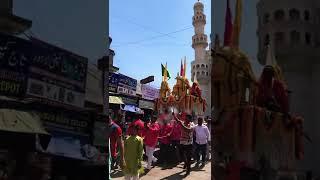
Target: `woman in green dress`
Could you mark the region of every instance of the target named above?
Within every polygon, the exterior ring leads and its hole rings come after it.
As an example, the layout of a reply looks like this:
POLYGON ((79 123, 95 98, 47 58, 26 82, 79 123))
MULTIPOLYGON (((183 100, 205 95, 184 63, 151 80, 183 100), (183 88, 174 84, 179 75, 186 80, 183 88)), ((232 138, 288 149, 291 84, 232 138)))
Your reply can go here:
POLYGON ((125 180, 138 180, 139 178, 139 174, 143 173, 142 161, 143 159, 143 139, 137 135, 139 130, 139 126, 134 126, 133 129, 132 135, 128 137, 125 141, 124 149, 124 153, 126 165, 124 168, 125 180))

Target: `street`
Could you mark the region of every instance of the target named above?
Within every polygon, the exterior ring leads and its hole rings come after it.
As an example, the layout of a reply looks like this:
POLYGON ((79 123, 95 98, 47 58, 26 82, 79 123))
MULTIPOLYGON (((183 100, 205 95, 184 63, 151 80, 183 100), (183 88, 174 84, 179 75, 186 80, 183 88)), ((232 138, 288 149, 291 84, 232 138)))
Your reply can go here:
MULTIPOLYGON (((166 169, 162 169, 162 168, 157 166, 152 169, 146 174, 141 176, 140 179, 143 180, 180 180, 178 179, 193 180, 195 179, 200 180, 210 180, 211 178, 211 162, 209 162, 202 168, 195 168, 193 163, 192 168, 190 175, 184 178, 185 172, 182 168, 183 168, 183 164, 179 164, 178 166, 171 168, 166 169)), ((114 172, 113 170, 111 175, 113 180, 117 180, 124 179, 123 174, 120 170, 115 170, 114 172)), ((145 168, 146 164, 144 164, 145 168)))

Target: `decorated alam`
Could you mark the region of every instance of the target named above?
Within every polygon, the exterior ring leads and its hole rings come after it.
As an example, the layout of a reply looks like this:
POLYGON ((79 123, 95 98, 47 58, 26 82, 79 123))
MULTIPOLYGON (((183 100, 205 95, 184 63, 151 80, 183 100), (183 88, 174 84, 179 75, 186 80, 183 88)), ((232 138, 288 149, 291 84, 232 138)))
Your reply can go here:
POLYGON ((171 112, 175 111, 187 113, 195 115, 203 115, 206 109, 206 100, 202 97, 201 90, 195 76, 194 81, 191 86, 189 81, 186 77, 186 61, 185 59, 183 66, 181 62, 180 76, 178 73, 176 79, 177 80, 172 90, 169 86, 167 80, 168 80, 167 65, 164 68, 164 74, 163 79, 160 90, 160 95, 158 99, 156 99, 156 109, 160 114, 164 114, 167 110, 171 110, 171 112))
POLYGON ((303 159, 304 151, 303 117, 290 113, 289 100, 289 93, 288 87, 273 54, 273 47, 271 43, 267 46, 268 50, 266 61, 263 71, 258 80, 254 74, 248 56, 239 49, 239 39, 241 27, 241 15, 242 5, 240 0, 236 4, 236 14, 234 22, 232 24, 229 6, 227 12, 224 39, 224 45, 221 44, 218 35, 216 35, 214 46, 212 49, 212 93, 211 101, 213 109, 213 149, 215 157, 213 158, 215 167, 214 176, 218 177, 219 171, 218 165, 224 157, 231 157, 232 160, 226 163, 237 162, 244 166, 269 174, 272 179, 285 176, 296 177, 295 171, 300 160, 303 159), (275 171, 277 175, 270 175, 275 171))

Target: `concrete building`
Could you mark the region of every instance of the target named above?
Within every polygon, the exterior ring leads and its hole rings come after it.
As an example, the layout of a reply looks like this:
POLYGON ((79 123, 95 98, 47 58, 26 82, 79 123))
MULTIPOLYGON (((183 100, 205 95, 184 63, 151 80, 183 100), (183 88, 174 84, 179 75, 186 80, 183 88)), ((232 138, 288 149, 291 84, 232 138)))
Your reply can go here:
POLYGON ((319 109, 320 95, 320 43, 320 0, 313 0, 260 0, 257 5, 258 23, 258 28, 257 32, 258 40, 258 60, 263 65, 265 64, 266 46, 267 42, 273 44, 276 58, 283 71, 289 87, 292 92, 290 100, 290 108, 291 112, 301 114, 305 119, 305 130, 314 142, 311 144, 306 141, 305 146, 305 160, 298 162, 300 168, 304 170, 312 170, 315 174, 319 175, 320 171, 320 167, 318 164, 320 161, 320 156, 318 152, 320 151, 320 134, 318 129, 320 126, 320 113, 319 109))
POLYGON ((211 54, 210 56, 211 51, 207 50, 208 44, 208 38, 204 31, 206 23, 206 16, 204 13, 204 4, 198 1, 194 5, 194 15, 192 19, 192 23, 194 27, 195 34, 192 38, 192 47, 195 51, 195 59, 191 63, 191 80, 194 81, 195 76, 200 85, 200 87, 202 90, 202 96, 205 97, 207 104, 207 109, 205 113, 207 116, 211 115, 211 71, 211 54))

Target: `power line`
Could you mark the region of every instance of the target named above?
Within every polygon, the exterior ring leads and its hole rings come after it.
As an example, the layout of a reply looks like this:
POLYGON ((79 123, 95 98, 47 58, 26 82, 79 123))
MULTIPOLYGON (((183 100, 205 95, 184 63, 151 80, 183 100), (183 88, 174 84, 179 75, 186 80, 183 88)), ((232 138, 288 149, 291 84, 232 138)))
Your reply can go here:
POLYGON ((164 33, 162 33, 158 31, 156 31, 151 28, 137 23, 131 20, 125 19, 123 19, 118 16, 115 17, 119 19, 135 25, 143 29, 157 33, 163 35, 168 36, 166 37, 176 38, 176 37, 168 35, 164 33))
POLYGON ((193 28, 194 27, 190 26, 186 28, 185 28, 175 31, 161 35, 152 37, 137 41, 133 42, 123 43, 124 44, 115 45, 112 47, 117 47, 127 45, 138 44, 142 42, 155 39, 163 37, 168 35, 177 33, 188 30, 189 29, 193 28))

